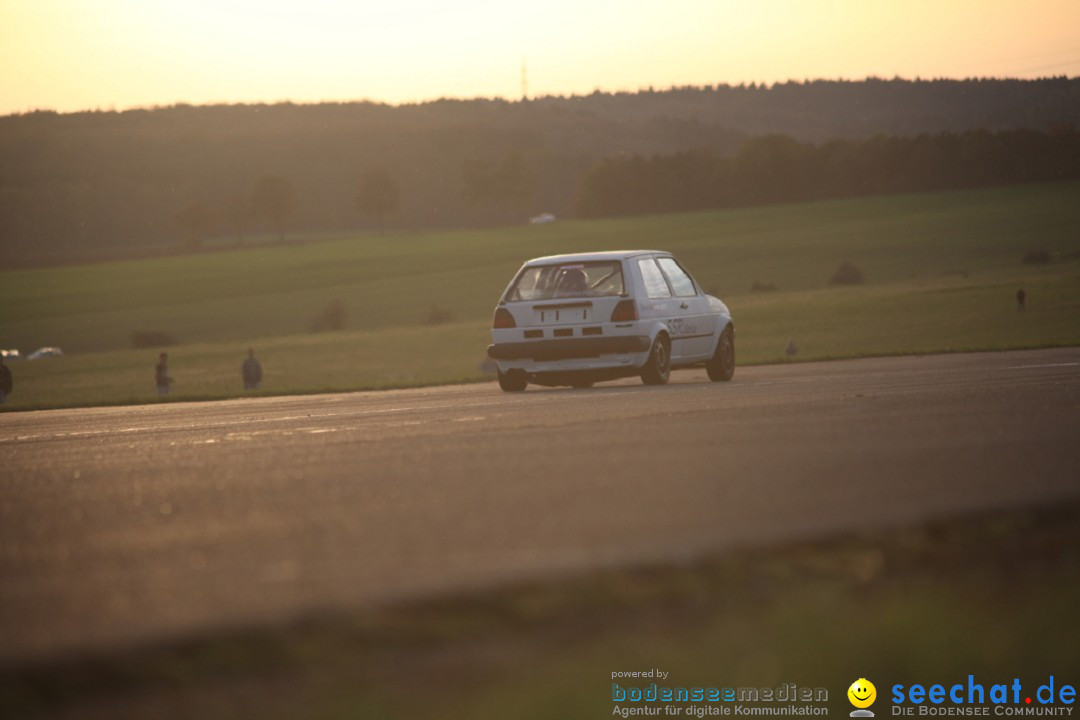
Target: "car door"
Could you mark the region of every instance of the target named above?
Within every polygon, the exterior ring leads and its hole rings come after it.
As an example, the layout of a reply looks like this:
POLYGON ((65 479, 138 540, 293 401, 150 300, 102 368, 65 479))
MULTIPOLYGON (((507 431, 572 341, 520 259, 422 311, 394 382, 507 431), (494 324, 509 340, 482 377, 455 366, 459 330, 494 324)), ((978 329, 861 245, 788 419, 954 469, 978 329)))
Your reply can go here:
POLYGON ((658 256, 656 260, 671 289, 674 299, 678 301, 679 321, 677 325, 680 339, 683 346, 683 358, 698 360, 707 359, 713 351, 713 342, 716 330, 717 317, 712 311, 705 295, 690 276, 672 256, 658 256))
POLYGON ((671 356, 673 361, 681 362, 693 354, 694 348, 691 344, 686 320, 689 314, 690 306, 686 299, 677 297, 654 256, 638 258, 638 268, 645 290, 646 300, 640 303, 642 318, 656 318, 666 325, 671 339, 671 356))

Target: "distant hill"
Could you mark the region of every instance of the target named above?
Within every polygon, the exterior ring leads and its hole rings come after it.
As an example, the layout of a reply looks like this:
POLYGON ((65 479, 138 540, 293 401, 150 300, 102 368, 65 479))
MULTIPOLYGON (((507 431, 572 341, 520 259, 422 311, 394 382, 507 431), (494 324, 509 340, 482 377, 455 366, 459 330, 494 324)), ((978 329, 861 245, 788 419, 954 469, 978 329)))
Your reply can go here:
POLYGON ((444 100, 398 107, 369 103, 294 105, 177 106, 146 110, 62 114, 39 112, 0 118, 0 260, 6 265, 79 259, 101 255, 195 246, 209 236, 249 239, 253 233, 272 233, 279 221, 285 238, 300 232, 374 230, 384 220, 389 229, 458 228, 521 222, 540 211, 568 215, 581 178, 604 157, 707 150, 718 157, 731 156, 747 137, 783 133, 803 142, 945 132, 1080 127, 1080 79, 1057 78, 1040 80, 820 81, 759 86, 718 86, 527 100, 444 100), (394 186, 377 218, 370 202, 356 204, 361 178, 371 171, 394 186), (277 217, 251 197, 260 179, 268 176, 284 179, 287 193, 277 217))

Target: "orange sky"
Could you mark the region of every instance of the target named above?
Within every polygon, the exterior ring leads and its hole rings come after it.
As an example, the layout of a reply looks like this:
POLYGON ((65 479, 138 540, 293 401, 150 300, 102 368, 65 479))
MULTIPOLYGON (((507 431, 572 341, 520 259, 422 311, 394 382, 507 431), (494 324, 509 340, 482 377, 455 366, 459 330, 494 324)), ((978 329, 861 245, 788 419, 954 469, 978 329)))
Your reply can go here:
POLYGON ((209 0, 0 0, 0 114, 41 109, 66 111, 190 103, 346 100, 368 99, 396 103, 444 97, 520 97, 522 60, 527 64, 529 95, 589 93, 595 89, 625 90, 676 85, 800 80, 809 78, 936 77, 1080 75, 1080 0, 662 0, 653 1, 551 0, 529 4, 508 0, 209 0))

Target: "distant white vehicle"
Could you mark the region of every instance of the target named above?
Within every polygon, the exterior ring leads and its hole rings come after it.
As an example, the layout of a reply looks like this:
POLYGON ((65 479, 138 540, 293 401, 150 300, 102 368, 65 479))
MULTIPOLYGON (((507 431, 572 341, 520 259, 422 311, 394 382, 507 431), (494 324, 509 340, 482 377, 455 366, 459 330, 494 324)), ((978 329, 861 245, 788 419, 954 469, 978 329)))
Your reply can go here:
POLYGON ((556 221, 556 216, 551 213, 544 213, 530 218, 529 222, 534 225, 551 223, 556 221))
POLYGON ((17 360, 22 358, 20 351, 17 349, 0 349, 0 356, 6 359, 13 359, 17 360))
POLYGON ((40 348, 27 356, 28 361, 48 357, 62 356, 63 354, 62 350, 57 347, 48 346, 40 348))
POLYGON ((667 384, 671 369, 703 364, 713 382, 731 380, 735 368, 734 325, 728 307, 717 298, 707 295, 672 255, 666 252, 646 250, 565 255, 539 258, 526 262, 506 289, 495 311, 489 357, 497 362, 499 385, 505 391, 522 391, 530 382, 538 385, 586 387, 603 380, 638 375, 646 385, 667 384))

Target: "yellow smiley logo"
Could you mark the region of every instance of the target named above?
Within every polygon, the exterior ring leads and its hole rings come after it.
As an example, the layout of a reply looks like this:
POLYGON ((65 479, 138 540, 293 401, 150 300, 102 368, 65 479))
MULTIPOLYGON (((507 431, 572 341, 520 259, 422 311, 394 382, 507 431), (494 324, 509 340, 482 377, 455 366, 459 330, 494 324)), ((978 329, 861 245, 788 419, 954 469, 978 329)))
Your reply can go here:
POLYGON ((848 689, 847 695, 849 700, 854 707, 862 709, 866 708, 873 704, 876 698, 876 688, 872 683, 864 678, 860 678, 852 684, 848 689))

